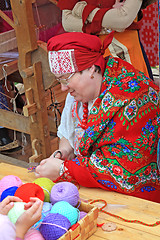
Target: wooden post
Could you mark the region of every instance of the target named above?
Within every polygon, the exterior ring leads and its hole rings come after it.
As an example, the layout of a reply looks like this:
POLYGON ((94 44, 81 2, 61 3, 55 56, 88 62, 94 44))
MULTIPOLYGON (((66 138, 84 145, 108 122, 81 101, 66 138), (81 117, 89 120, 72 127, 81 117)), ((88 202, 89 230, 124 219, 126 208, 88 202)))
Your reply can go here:
POLYGON ((13 15, 14 22, 14 26, 16 34, 19 56, 19 69, 20 73, 23 78, 27 101, 28 105, 25 107, 24 111, 30 118, 30 133, 32 145, 32 151, 33 155, 30 159, 30 162, 38 162, 47 157, 51 155, 51 149, 49 129, 47 110, 47 107, 45 103, 45 91, 42 79, 42 65, 37 58, 37 62, 33 63, 32 58, 32 53, 37 51, 38 49, 33 16, 32 9, 32 0, 11 0, 11 4, 13 15))

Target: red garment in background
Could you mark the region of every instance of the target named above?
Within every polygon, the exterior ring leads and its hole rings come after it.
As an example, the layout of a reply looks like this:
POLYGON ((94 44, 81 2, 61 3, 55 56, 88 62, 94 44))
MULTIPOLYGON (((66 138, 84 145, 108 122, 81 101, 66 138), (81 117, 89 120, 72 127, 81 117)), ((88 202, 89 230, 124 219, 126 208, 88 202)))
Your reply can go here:
MULTIPOLYGON (((12 29, 13 29, 6 21, 1 18, 0 19, 0 33, 8 31, 12 29)), ((6 10, 4 11, 3 11, 9 18, 13 20, 12 13, 12 11, 10 10, 6 10)))
POLYGON ((159 40, 158 25, 158 6, 157 2, 153 4, 152 4, 145 9, 143 11, 143 15, 142 26, 140 32, 140 37, 146 53, 147 55, 151 66, 156 67, 154 66, 159 65, 159 56, 158 44, 159 40))

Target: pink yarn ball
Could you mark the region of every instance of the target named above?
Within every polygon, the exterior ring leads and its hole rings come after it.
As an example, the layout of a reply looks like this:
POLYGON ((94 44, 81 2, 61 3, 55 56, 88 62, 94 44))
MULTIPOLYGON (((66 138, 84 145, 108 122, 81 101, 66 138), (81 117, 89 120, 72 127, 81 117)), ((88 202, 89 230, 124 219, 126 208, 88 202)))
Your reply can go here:
POLYGON ((16 186, 19 187, 23 184, 20 178, 16 176, 12 175, 8 175, 4 177, 0 180, 0 195, 1 195, 3 191, 10 187, 16 186))
POLYGON ((39 231, 35 229, 30 229, 25 235, 24 240, 45 240, 40 232, 41 231, 39 231))

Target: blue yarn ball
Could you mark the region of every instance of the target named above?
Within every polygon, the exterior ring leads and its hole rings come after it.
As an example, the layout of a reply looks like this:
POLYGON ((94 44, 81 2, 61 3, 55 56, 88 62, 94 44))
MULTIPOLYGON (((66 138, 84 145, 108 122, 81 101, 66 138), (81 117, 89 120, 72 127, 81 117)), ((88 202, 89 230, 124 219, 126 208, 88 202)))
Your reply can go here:
POLYGON ((60 238, 63 234, 65 234, 70 227, 71 225, 69 220, 64 216, 58 213, 49 213, 44 219, 39 229, 42 235, 45 239, 46 240, 56 240, 60 238))
POLYGON ((39 228, 41 224, 45 217, 49 214, 52 207, 52 204, 48 202, 44 202, 43 204, 41 216, 41 219, 32 226, 32 228, 39 230, 39 228))
POLYGON ((13 186, 8 188, 2 192, 0 201, 2 201, 8 196, 14 196, 15 193, 18 188, 17 186, 13 186))
POLYGON ((57 213, 61 214, 69 219, 69 220, 71 224, 71 226, 77 222, 79 214, 79 210, 68 203, 69 202, 62 201, 55 203, 52 208, 50 212, 53 213, 57 213))

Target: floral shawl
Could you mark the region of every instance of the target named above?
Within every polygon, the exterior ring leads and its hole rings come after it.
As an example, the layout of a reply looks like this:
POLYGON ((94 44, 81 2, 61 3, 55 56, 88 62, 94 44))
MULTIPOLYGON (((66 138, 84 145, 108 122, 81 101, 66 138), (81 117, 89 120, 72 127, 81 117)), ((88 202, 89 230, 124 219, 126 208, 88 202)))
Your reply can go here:
POLYGON ((141 72, 135 70, 133 66, 126 62, 118 58, 114 58, 110 56, 107 61, 106 68, 103 79, 101 93, 91 109, 88 121, 87 127, 81 140, 79 147, 80 154, 73 160, 65 161, 65 165, 68 169, 68 173, 81 185, 87 187, 99 187, 104 189, 118 192, 135 196, 154 201, 160 201, 160 174, 157 167, 157 148, 160 131, 160 116, 159 93, 159 88, 155 85, 153 81, 148 78, 141 72))

